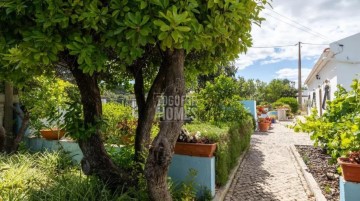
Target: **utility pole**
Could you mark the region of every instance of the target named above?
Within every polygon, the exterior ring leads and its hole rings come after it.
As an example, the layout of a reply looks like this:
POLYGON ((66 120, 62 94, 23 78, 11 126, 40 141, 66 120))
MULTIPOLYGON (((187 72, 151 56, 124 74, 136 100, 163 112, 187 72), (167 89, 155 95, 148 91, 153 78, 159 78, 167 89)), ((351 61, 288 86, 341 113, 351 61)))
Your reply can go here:
POLYGON ((300 107, 301 111, 302 109, 302 91, 301 87, 302 89, 301 78, 301 42, 298 42, 298 100, 300 107))

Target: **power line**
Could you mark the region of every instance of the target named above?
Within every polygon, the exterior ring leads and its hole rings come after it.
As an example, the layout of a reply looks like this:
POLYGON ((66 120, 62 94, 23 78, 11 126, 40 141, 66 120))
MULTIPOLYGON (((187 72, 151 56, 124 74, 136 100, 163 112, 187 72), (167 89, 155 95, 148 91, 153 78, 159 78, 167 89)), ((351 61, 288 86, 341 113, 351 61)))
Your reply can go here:
POLYGON ((292 47, 298 45, 296 44, 292 45, 284 45, 270 46, 259 46, 249 47, 252 48, 275 48, 288 47, 292 47))
POLYGON ((270 13, 262 12, 265 14, 271 17, 273 17, 273 18, 278 20, 291 26, 305 32, 317 37, 319 37, 323 39, 328 40, 328 39, 317 34, 311 32, 303 28, 298 27, 293 25, 294 24, 290 24, 290 23, 283 20, 279 18, 269 14, 270 13))
MULTIPOLYGON (((298 42, 297 44, 291 45, 282 45, 266 46, 258 46, 248 47, 251 48, 278 48, 287 47, 291 47, 298 46, 298 42)), ((301 42, 301 44, 310 45, 317 45, 322 46, 322 45, 326 46, 330 44, 317 44, 311 43, 301 42)))
POLYGON ((310 31, 322 37, 327 38, 327 40, 333 40, 324 35, 320 33, 315 31, 308 27, 299 23, 298 21, 291 19, 291 18, 279 13, 279 12, 276 11, 270 8, 271 9, 267 9, 284 18, 285 18, 290 21, 310 31))
POLYGON ((302 44, 313 45, 326 46, 330 45, 328 44, 318 44, 310 43, 302 42, 302 44))

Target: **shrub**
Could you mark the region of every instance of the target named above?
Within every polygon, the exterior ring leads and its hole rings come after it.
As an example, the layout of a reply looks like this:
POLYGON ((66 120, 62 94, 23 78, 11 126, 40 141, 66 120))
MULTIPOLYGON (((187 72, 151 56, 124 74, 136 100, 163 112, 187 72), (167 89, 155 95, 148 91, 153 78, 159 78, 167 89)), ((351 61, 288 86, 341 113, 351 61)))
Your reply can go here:
POLYGON ((346 92, 344 88, 338 86, 339 88, 335 94, 335 99, 332 101, 328 101, 326 112, 320 117, 317 114, 316 108, 313 110, 311 115, 307 117, 305 122, 298 121, 297 124, 293 127, 295 131, 301 131, 311 133, 311 139, 315 141, 315 145, 320 146, 330 154, 334 160, 340 156, 344 156, 351 151, 356 151, 360 150, 360 85, 359 80, 354 80, 351 86, 353 90, 346 92))
POLYGON ((298 112, 299 106, 297 99, 292 97, 284 97, 279 99, 273 104, 277 106, 278 106, 282 104, 283 105, 289 105, 291 109, 291 112, 294 114, 298 112))
POLYGON ((31 84, 24 87, 22 91, 20 91, 20 96, 21 102, 26 108, 30 114, 30 126, 34 129, 34 133, 38 135, 41 129, 48 128, 46 129, 58 128, 62 126, 62 120, 64 113, 68 108, 66 103, 70 101, 70 99, 66 91, 75 86, 70 83, 52 76, 40 76, 34 78, 31 84))
POLYGON ((225 185, 227 181, 230 172, 235 166, 241 154, 249 147, 250 143, 251 134, 252 134, 254 130, 251 117, 249 116, 239 122, 232 125, 229 130, 226 138, 218 143, 218 147, 215 154, 216 158, 216 184, 220 186, 225 185))
POLYGON ((137 123, 135 118, 132 115, 132 108, 119 103, 112 102, 110 103, 103 104, 103 116, 106 122, 106 126, 105 126, 103 134, 103 138, 106 143, 113 144, 125 143, 125 139, 126 140, 130 139, 132 142, 134 137, 137 123))
POLYGON ((207 83, 205 88, 201 90, 197 97, 197 115, 198 120, 202 121, 209 122, 218 126, 226 125, 230 122, 236 121, 243 118, 246 113, 245 109, 241 103, 241 99, 238 95, 238 84, 232 78, 221 75, 215 79, 213 84, 209 82, 207 83))
POLYGON ((215 173, 216 175, 216 184, 220 186, 224 185, 227 182, 230 171, 233 169, 237 162, 239 157, 250 144, 250 139, 251 135, 254 130, 253 118, 249 115, 246 115, 243 119, 238 122, 234 123, 229 127, 224 127, 220 128, 213 125, 204 123, 196 124, 190 124, 183 126, 192 133, 196 132, 200 132, 202 136, 207 138, 217 143, 217 148, 215 153, 216 161, 215 173))

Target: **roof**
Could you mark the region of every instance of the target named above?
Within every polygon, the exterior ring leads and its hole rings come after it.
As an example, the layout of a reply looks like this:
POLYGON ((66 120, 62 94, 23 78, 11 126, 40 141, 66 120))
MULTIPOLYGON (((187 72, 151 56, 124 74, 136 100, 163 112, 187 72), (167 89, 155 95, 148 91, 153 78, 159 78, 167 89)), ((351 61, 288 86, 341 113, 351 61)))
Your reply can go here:
POLYGON ((312 81, 315 77, 324 67, 329 61, 328 57, 329 58, 330 58, 334 56, 334 53, 329 49, 331 48, 326 48, 321 55, 315 65, 312 69, 304 83, 307 84, 312 81))
POLYGON ((357 50, 359 49, 360 41, 360 33, 355 34, 334 42, 330 43, 329 48, 324 49, 324 50, 320 57, 311 71, 304 83, 309 84, 316 76, 326 65, 326 64, 336 56, 336 60, 340 62, 353 63, 359 63, 359 58, 358 51, 353 51, 354 49, 357 50), (347 48, 346 47, 347 52, 345 54, 344 51, 344 43, 347 48), (352 60, 351 59, 356 59, 354 60, 356 61, 352 60), (342 56, 339 55, 342 54, 342 56))

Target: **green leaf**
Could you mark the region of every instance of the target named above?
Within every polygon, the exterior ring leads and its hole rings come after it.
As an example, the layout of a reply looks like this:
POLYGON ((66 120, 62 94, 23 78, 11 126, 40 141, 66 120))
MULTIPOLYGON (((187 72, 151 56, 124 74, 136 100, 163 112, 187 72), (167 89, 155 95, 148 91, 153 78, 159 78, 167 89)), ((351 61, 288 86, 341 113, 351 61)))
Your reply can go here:
POLYGON ((141 9, 145 9, 147 6, 148 5, 146 1, 141 1, 140 8, 141 9))
POLYGON ((176 44, 179 40, 179 38, 182 38, 181 34, 177 31, 176 30, 172 32, 171 35, 175 42, 176 44))
POLYGON ((43 63, 47 65, 51 62, 50 61, 48 57, 47 56, 43 56, 42 59, 43 63))
POLYGON ((136 34, 136 31, 135 30, 131 30, 127 32, 126 35, 126 39, 128 40, 134 38, 136 34))
POLYGON ((175 28, 175 29, 180 31, 183 32, 187 32, 191 31, 191 28, 186 26, 178 26, 176 27, 175 28))
POLYGON ((145 24, 149 21, 150 17, 149 15, 145 15, 142 20, 140 24, 140 26, 143 26, 145 24))
POLYGON ((140 34, 143 36, 148 36, 151 31, 151 29, 147 27, 144 27, 140 29, 140 34))
POLYGON ((158 37, 159 40, 164 40, 168 35, 168 33, 166 32, 161 32, 158 37))
POLYGON ((155 20, 153 21, 154 25, 158 26, 162 27, 160 26, 166 25, 165 22, 164 22, 161 20, 155 20))

